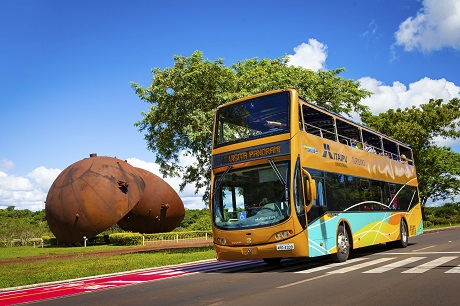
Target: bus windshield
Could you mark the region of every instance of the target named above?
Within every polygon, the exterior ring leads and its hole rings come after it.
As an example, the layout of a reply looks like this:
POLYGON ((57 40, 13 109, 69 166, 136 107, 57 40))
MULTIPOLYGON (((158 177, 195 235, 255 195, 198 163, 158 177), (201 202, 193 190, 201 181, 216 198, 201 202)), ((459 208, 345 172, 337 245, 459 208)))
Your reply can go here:
POLYGON ((289 132, 289 92, 281 92, 276 94, 259 97, 242 102, 228 105, 217 110, 217 121, 215 135, 216 135, 215 144, 216 147, 245 140, 289 132))
POLYGON ((290 214, 290 209, 288 203, 288 187, 285 183, 289 181, 289 171, 288 162, 272 163, 248 169, 237 170, 228 172, 216 177, 215 182, 215 192, 213 198, 213 222, 217 228, 226 229, 244 229, 261 227, 274 225, 280 223, 288 218, 290 214))

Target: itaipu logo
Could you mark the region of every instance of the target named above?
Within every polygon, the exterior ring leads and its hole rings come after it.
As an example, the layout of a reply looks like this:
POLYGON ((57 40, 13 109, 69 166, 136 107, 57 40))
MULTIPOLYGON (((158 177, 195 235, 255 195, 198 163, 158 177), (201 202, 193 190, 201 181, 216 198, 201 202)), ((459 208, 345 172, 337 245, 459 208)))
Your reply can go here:
POLYGON ((323 144, 324 148, 324 151, 322 157, 324 158, 328 158, 336 161, 336 165, 338 166, 342 166, 347 167, 345 164, 347 163, 347 156, 342 154, 331 152, 330 146, 327 144, 323 144))
POLYGON ((305 145, 302 146, 307 152, 311 153, 318 154, 318 150, 314 147, 305 145))

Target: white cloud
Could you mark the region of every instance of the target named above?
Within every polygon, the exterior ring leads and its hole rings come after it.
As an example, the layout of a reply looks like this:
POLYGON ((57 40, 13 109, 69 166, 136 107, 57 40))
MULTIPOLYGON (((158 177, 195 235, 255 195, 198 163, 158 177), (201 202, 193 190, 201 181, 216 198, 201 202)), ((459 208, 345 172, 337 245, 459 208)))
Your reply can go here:
POLYGON ((34 180, 41 188, 43 190, 47 192, 54 181, 57 177, 62 171, 63 170, 57 169, 48 169, 42 166, 41 166, 31 171, 33 172, 28 173, 27 176, 28 177, 34 180))
MULTIPOLYGON (((390 109, 395 109, 399 108, 403 109, 407 107, 417 106, 428 103, 429 99, 442 99, 448 101, 454 98, 460 98, 460 87, 444 79, 433 80, 426 77, 409 85, 408 87, 401 83, 396 81, 390 86, 370 77, 364 77, 359 80, 361 87, 366 89, 374 93, 372 96, 362 100, 362 104, 369 106, 371 111, 375 115, 386 111, 390 109)), ((460 140, 436 138, 437 145, 456 146, 460 145, 460 140)), ((357 121, 356 117, 353 118, 357 121)))
POLYGON ((444 79, 434 80, 425 77, 425 78, 410 84, 408 88, 403 84, 397 81, 392 84, 392 86, 386 85, 376 79, 369 77, 363 77, 358 80, 362 88, 364 88, 374 93, 372 96, 362 100, 362 104, 369 106, 373 114, 378 114, 386 111, 390 109, 404 108, 427 103, 431 99, 442 99, 448 101, 454 98, 460 98, 460 87, 444 79))
POLYGON ((450 47, 456 49, 460 49, 460 1, 456 0, 424 0, 422 3, 423 6, 416 16, 407 18, 400 26, 398 30, 395 34, 396 40, 396 45, 403 46, 405 51, 420 50, 424 52, 439 50, 445 47, 450 47))
POLYGON ((368 26, 368 30, 362 34, 362 38, 363 37, 375 36, 377 32, 378 26, 374 19, 372 19, 368 26))
MULTIPOLYGON (((181 179, 177 177, 169 178, 171 177, 165 178, 160 174, 159 167, 157 164, 150 162, 143 161, 136 158, 128 158, 127 161, 131 165, 151 172, 158 176, 168 183, 178 194, 187 209, 202 209, 207 207, 206 203, 203 202, 202 197, 204 193, 204 189, 199 191, 198 194, 195 194, 195 189, 194 185, 190 184, 185 187, 183 191, 179 191, 179 186, 181 182, 181 179)), ((193 158, 185 156, 181 154, 179 159, 179 163, 184 166, 192 164, 195 160, 193 158)))
MULTIPOLYGON (((459 139, 455 139, 449 138, 445 139, 441 137, 435 137, 434 140, 437 145, 442 146, 451 147, 455 147, 459 146, 460 148, 460 141, 459 139)), ((454 150, 455 152, 455 149, 454 150)))
POLYGON ((31 182, 26 178, 13 176, 9 176, 8 174, 4 172, 0 172, 0 190, 15 191, 28 191, 33 189, 33 186, 31 182))
POLYGON ((294 66, 310 69, 314 71, 321 70, 325 70, 325 63, 327 56, 327 46, 319 42, 315 39, 309 39, 308 43, 304 43, 294 48, 294 55, 288 55, 288 64, 294 66))
POLYGON ((44 201, 46 198, 47 191, 44 190, 26 178, 9 175, 5 172, 0 172, 0 208, 5 208, 9 206, 15 206, 16 209, 27 209, 34 211, 44 209, 44 201))
POLYGON ((457 195, 452 199, 441 200, 434 202, 430 199, 429 198, 426 204, 427 207, 439 207, 445 205, 443 204, 452 203, 460 203, 460 195, 457 195))
POLYGON ((8 159, 2 158, 0 160, 0 171, 7 171, 13 168, 14 168, 14 163, 8 159))

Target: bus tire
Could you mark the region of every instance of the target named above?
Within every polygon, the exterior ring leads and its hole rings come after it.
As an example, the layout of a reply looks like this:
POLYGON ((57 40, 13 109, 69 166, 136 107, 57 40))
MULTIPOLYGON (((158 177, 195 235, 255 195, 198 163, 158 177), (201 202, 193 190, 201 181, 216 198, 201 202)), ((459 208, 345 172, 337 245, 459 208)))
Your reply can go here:
POLYGON ((408 228, 406 222, 402 219, 401 218, 400 227, 400 239, 396 241, 394 241, 394 245, 397 247, 402 248, 406 248, 408 245, 408 228))
POLYGON ((345 262, 348 258, 350 251, 350 244, 348 232, 343 223, 338 226, 338 228, 336 245, 337 247, 337 253, 331 254, 330 257, 333 262, 345 262))
POLYGON ((263 258, 263 260, 266 264, 271 265, 276 265, 280 263, 282 259, 283 258, 279 257, 277 258, 263 258))

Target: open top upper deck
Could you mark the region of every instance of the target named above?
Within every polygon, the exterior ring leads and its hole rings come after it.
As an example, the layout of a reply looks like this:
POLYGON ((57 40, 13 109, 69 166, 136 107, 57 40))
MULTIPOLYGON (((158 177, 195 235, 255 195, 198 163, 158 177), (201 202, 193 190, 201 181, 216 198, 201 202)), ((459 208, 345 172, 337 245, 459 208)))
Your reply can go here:
POLYGON ((411 146, 351 120, 315 104, 300 98, 294 89, 288 90, 280 90, 259 94, 234 101, 221 106, 217 109, 213 144, 213 148, 218 148, 271 136, 290 133, 291 137, 301 129, 311 134, 370 152, 413 165, 413 158, 411 146), (293 120, 298 120, 300 124, 294 124, 293 120))
POLYGON ((413 165, 412 151, 409 145, 369 128, 355 122, 351 120, 312 103, 300 99, 300 104, 301 116, 304 120, 301 120, 302 128, 308 133, 327 139, 364 150, 368 152, 387 157, 391 159, 401 161, 413 165))

